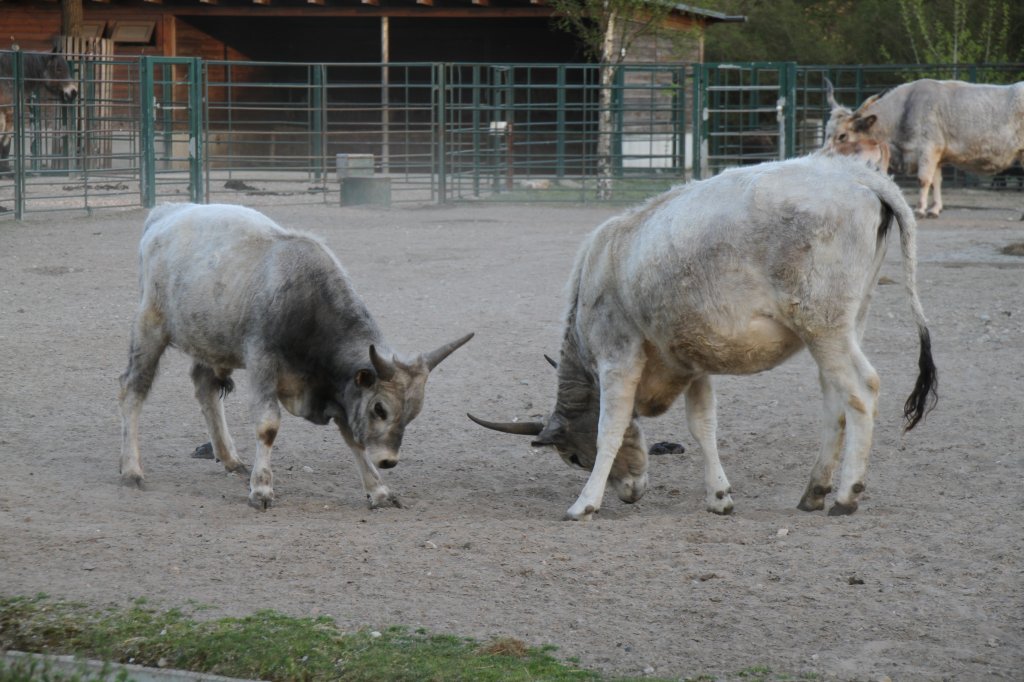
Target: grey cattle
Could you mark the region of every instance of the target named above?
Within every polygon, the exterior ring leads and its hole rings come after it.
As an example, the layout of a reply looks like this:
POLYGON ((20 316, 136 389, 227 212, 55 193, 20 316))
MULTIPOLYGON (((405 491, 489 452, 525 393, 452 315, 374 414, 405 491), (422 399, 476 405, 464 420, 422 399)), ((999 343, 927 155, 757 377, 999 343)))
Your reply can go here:
POLYGON ((1015 161, 1024 159, 1024 82, 1007 85, 991 85, 924 79, 903 84, 887 92, 869 97, 855 112, 835 101, 832 83, 827 81, 827 94, 832 113, 826 127, 826 146, 867 138, 889 143, 895 164, 906 172, 916 172, 920 187, 919 200, 916 212, 919 216, 938 216, 943 207, 941 193, 941 166, 947 164, 976 173, 993 174, 1010 167, 1015 161), (934 203, 928 207, 929 188, 934 190, 934 203))
POLYGON ((121 378, 122 446, 120 469, 123 482, 142 486, 143 478, 138 445, 139 411, 154 380, 161 355, 170 344, 193 358, 191 375, 215 454, 228 471, 245 471, 226 426, 222 398, 232 385, 230 375, 234 369, 247 368, 252 389, 250 404, 258 446, 250 477, 249 504, 262 510, 274 501, 270 462, 271 450, 280 425, 280 404, 293 414, 320 425, 333 419, 356 458, 370 506, 400 506, 383 482, 377 468, 395 467, 405 427, 420 412, 429 371, 472 337, 472 333, 416 358, 402 359, 393 352, 335 256, 313 237, 285 230, 257 211, 234 205, 167 204, 153 210, 147 219, 140 245, 140 306, 132 330, 128 366, 121 378))
POLYGON ((905 284, 920 337, 919 378, 905 406, 906 429, 914 427, 933 405, 936 379, 929 334, 916 290, 915 219, 896 184, 860 159, 819 153, 798 159, 730 170, 711 179, 676 187, 630 212, 608 220, 584 241, 571 275, 555 407, 544 422, 497 423, 470 418, 491 429, 535 436, 534 446, 554 446, 565 462, 593 471, 578 499, 567 512, 568 519, 587 519, 600 508, 608 476, 621 499, 630 503, 642 497, 647 485, 647 451, 637 417, 662 415, 679 395, 685 395, 687 426, 705 455, 706 508, 723 515, 733 509, 730 486, 718 457, 713 374, 749 375, 775 367, 806 346, 817 363, 824 402, 821 449, 799 508, 807 511, 822 509, 842 454, 842 468, 832 515, 854 513, 863 489, 881 381, 860 346, 872 294, 885 253, 887 233, 894 217, 899 229, 905 284))

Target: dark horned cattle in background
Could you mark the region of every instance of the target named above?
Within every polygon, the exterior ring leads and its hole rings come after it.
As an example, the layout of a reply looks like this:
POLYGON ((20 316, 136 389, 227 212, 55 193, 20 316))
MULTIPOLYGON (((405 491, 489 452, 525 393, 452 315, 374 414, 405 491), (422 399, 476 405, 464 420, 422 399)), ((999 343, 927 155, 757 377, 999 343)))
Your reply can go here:
MULTIPOLYGON (((69 65, 64 56, 55 48, 51 53, 31 52, 21 52, 24 80, 24 98, 26 102, 33 95, 47 95, 66 103, 74 101, 78 94, 78 85, 72 78, 69 65)), ((14 76, 14 55, 10 52, 2 52, 0 56, 0 159, 7 159, 10 153, 11 134, 14 129, 14 104, 15 97, 14 76)))
POLYGON ((903 172, 916 173, 920 187, 917 215, 937 217, 943 208, 941 193, 941 166, 949 164, 974 173, 995 174, 1024 159, 1024 82, 1007 85, 974 84, 958 81, 916 80, 867 98, 855 112, 835 101, 833 84, 826 79, 828 101, 832 109, 825 133, 825 147, 867 138, 890 144, 895 166, 903 172), (929 188, 934 191, 933 204, 928 206, 929 188))
POLYGON ((269 507, 274 501, 270 457, 281 419, 280 406, 318 425, 333 419, 355 456, 371 508, 400 504, 384 483, 377 469, 396 466, 405 427, 421 410, 429 371, 472 337, 472 333, 423 355, 403 359, 393 352, 335 256, 318 239, 285 230, 259 212, 236 205, 167 204, 150 211, 140 245, 140 306, 132 329, 128 367, 121 378, 120 403, 123 421, 120 473, 125 484, 143 485, 138 442, 139 413, 157 372, 159 359, 169 345, 193 357, 191 376, 216 456, 228 471, 246 471, 224 422, 223 395, 232 387, 232 370, 247 368, 252 389, 250 404, 258 449, 250 477, 249 503, 259 510, 269 507))
POLYGON ((722 515, 732 511, 731 487, 719 460, 713 376, 753 374, 775 367, 806 346, 818 365, 824 405, 821 450, 798 508, 809 511, 823 509, 842 455, 842 466, 832 515, 853 513, 864 486, 881 381, 860 348, 870 300, 885 253, 888 230, 894 217, 899 229, 905 284, 921 342, 918 381, 905 406, 906 429, 914 428, 934 403, 936 376, 926 322, 916 289, 915 220, 896 183, 861 160, 823 153, 791 160, 729 170, 713 178, 677 187, 598 227, 583 243, 572 272, 554 409, 544 422, 496 423, 470 418, 491 429, 534 436, 534 446, 553 446, 566 463, 593 470, 581 494, 566 514, 571 520, 587 519, 600 508, 608 477, 622 500, 633 503, 645 493, 648 477, 647 449, 637 416, 659 416, 684 394, 688 427, 705 455, 706 508, 722 515))

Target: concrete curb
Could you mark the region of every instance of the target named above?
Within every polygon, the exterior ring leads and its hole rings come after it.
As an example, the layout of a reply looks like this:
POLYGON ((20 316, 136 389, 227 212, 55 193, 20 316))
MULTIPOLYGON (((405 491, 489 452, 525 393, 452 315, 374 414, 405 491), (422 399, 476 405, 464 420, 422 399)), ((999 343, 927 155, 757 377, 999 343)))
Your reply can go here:
POLYGON ((132 682, 257 682, 252 680, 244 680, 211 674, 172 669, 154 668, 131 664, 107 663, 95 660, 81 659, 68 655, 48 655, 6 650, 2 660, 5 667, 16 665, 29 665, 36 661, 38 671, 45 664, 49 671, 72 675, 88 675, 97 676, 106 671, 105 680, 115 680, 122 671, 132 682))

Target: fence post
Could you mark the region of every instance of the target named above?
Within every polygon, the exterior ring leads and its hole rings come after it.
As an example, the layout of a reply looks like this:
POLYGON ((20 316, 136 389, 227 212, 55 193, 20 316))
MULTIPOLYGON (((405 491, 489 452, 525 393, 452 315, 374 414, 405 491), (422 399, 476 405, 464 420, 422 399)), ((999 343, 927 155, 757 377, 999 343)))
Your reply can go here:
POLYGON ((24 145, 23 141, 24 127, 23 121, 24 115, 24 80, 23 57, 21 50, 11 52, 12 62, 12 73, 14 94, 13 113, 13 142, 10 156, 14 157, 11 165, 14 175, 15 218, 19 221, 23 219, 25 211, 25 182, 26 166, 24 162, 24 145))
POLYGON ((782 89, 785 93, 787 105, 785 112, 785 134, 786 144, 784 148, 785 156, 782 158, 793 158, 796 154, 796 120, 798 108, 797 95, 797 79, 796 62, 787 62, 782 65, 780 76, 784 74, 782 89))
POLYGON ((623 175, 623 153, 622 149, 624 138, 623 132, 625 123, 625 90, 626 72, 627 66, 620 64, 615 67, 613 75, 611 104, 612 110, 612 126, 609 150, 610 156, 610 170, 612 177, 620 179, 623 175))
POLYGON ((154 118, 154 88, 153 75, 154 65, 152 57, 144 56, 141 61, 140 67, 140 134, 141 138, 140 153, 140 199, 143 207, 152 208, 155 204, 155 161, 154 118))
POLYGON ((187 88, 189 95, 189 170, 191 201, 195 203, 205 203, 205 189, 203 177, 203 153, 204 149, 203 136, 203 101, 201 88, 202 82, 202 60, 198 57, 189 59, 187 88))
POLYGON ((311 137, 312 147, 311 151, 314 158, 314 179, 318 182, 326 179, 326 166, 324 154, 325 150, 324 138, 325 130, 325 112, 324 108, 325 100, 325 64, 319 63, 310 66, 311 97, 311 137))
POLYGON ((673 71, 672 96, 672 115, 673 121, 672 148, 673 162, 676 166, 681 177, 685 180, 686 164, 686 109, 685 105, 686 99, 685 89, 686 77, 686 66, 681 66, 673 71))
POLYGON ((448 64, 441 63, 436 65, 435 74, 437 104, 436 108, 438 120, 434 128, 437 138, 435 142, 437 158, 438 188, 438 196, 437 203, 442 204, 446 203, 447 195, 447 154, 445 129, 447 125, 447 99, 448 95, 447 76, 448 64))
POLYGON ((560 181, 564 179, 566 171, 566 162, 565 158, 566 150, 566 68, 563 64, 558 66, 557 70, 556 93, 556 178, 560 181))
POLYGON ((707 67, 702 64, 694 64, 692 88, 692 173, 693 179, 700 180, 705 176, 705 157, 704 148, 707 131, 707 114, 705 100, 707 73, 707 67))

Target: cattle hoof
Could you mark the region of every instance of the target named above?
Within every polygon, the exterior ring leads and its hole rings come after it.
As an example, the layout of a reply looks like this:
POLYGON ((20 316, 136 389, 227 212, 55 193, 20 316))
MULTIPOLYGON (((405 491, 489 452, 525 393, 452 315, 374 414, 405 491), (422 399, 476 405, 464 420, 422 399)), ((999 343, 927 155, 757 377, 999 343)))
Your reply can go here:
POLYGON ((370 509, 380 509, 392 507, 399 508, 403 507, 398 497, 386 491, 375 495, 367 494, 368 504, 370 509))
POLYGON ((230 473, 237 474, 243 476, 249 476, 251 472, 248 466, 243 463, 244 462, 238 461, 233 467, 229 467, 225 464, 225 469, 230 473))
POLYGON ((274 495, 272 491, 270 492, 252 492, 248 498, 248 505, 259 511, 265 511, 273 506, 274 500, 274 495))
POLYGON ((195 448, 191 456, 192 458, 203 459, 215 459, 212 443, 208 442, 195 448))
POLYGON ((732 502, 730 501, 729 503, 720 507, 718 505, 714 506, 708 505, 707 510, 713 513, 724 516, 731 515, 734 509, 732 502))
POLYGON ((824 509, 825 503, 824 497, 812 496, 805 495, 800 501, 797 506, 798 509, 802 511, 809 512, 818 511, 824 509))
POLYGON ((731 495, 731 487, 727 490, 723 490, 717 491, 706 498, 706 507, 707 511, 720 515, 729 515, 733 512, 734 504, 731 495))
POLYGON ((567 511, 564 517, 564 520, 577 521, 589 521, 593 519, 593 516, 600 510, 592 505, 587 505, 582 513, 575 511, 571 508, 567 511))
POLYGON ((858 505, 855 501, 850 505, 846 505, 836 502, 830 509, 827 516, 843 516, 850 515, 857 511, 858 505))
POLYGON ((145 490, 145 483, 143 475, 140 473, 134 473, 130 474, 122 474, 121 479, 122 485, 136 488, 140 490, 145 490))

